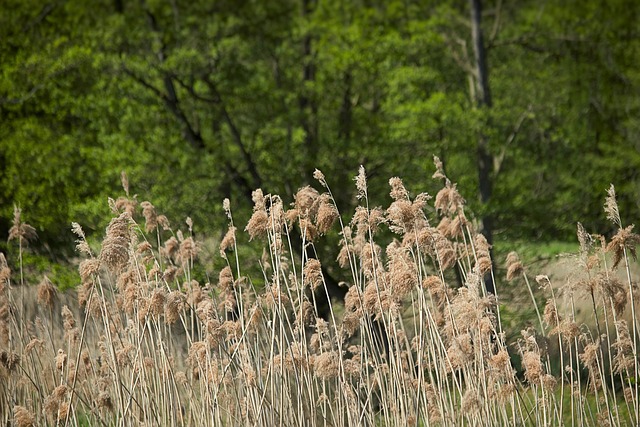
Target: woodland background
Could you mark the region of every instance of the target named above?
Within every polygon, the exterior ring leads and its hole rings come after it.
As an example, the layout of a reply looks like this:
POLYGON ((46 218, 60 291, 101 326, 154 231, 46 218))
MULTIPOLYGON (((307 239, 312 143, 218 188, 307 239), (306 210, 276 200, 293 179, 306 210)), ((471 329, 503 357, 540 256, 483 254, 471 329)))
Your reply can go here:
POLYGON ((370 203, 388 205, 388 178, 400 175, 411 192, 437 192, 432 156, 437 155, 496 246, 515 242, 574 241, 577 220, 589 231, 613 232, 601 209, 607 187, 614 183, 625 225, 640 217, 640 3, 631 0, 569 1, 363 0, 180 1, 176 0, 69 0, 65 1, 1 0, 0 21, 0 236, 8 236, 15 206, 22 208, 24 220, 35 226, 40 240, 34 247, 41 258, 58 263, 73 256, 71 221, 79 222, 88 234, 100 239, 110 216, 106 198, 121 195, 120 173, 124 170, 139 201, 149 200, 175 223, 191 216, 195 233, 224 234, 226 220, 221 201, 228 196, 240 223, 251 215, 251 191, 258 187, 291 201, 298 188, 313 183, 313 170, 322 169, 334 192, 339 211, 349 213, 357 203, 353 178, 361 164, 368 170, 370 203))

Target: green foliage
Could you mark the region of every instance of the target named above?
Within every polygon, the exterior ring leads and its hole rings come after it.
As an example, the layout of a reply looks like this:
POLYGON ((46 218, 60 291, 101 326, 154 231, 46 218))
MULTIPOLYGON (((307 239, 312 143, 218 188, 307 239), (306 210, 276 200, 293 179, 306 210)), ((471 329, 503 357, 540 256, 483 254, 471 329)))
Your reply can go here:
POLYGON ((14 203, 20 204, 47 244, 64 248, 71 238, 67 224, 78 220, 89 233, 101 232, 107 220, 105 198, 119 194, 119 172, 126 170, 139 201, 152 197, 159 210, 178 220, 190 215, 201 229, 221 228, 219 204, 225 196, 234 199, 240 219, 249 216, 251 191, 260 186, 268 193, 291 194, 310 181, 314 168, 319 168, 336 184, 338 205, 346 212, 355 205, 351 181, 360 163, 369 170, 372 204, 386 204, 387 176, 402 175, 408 187, 435 189, 427 178, 433 173, 431 155, 438 155, 464 195, 478 194, 476 143, 479 132, 487 137, 493 162, 493 195, 487 205, 470 196, 469 205, 478 216, 494 215, 498 238, 570 240, 578 218, 590 229, 605 229, 600 216, 602 194, 611 181, 617 186, 622 211, 630 218, 638 217, 640 109, 638 59, 640 50, 634 18, 639 6, 628 0, 555 3, 547 6, 533 1, 512 3, 485 1, 483 22, 493 104, 490 109, 476 110, 470 88, 473 60, 468 6, 465 2, 405 1, 341 1, 204 2, 125 2, 72 0, 59 4, 11 1, 5 5, 0 24, 0 114, 4 120, 0 132, 0 229, 6 235, 14 203))
POLYGON ((77 265, 72 262, 66 262, 52 261, 55 257, 48 253, 41 254, 35 253, 29 249, 22 251, 21 261, 19 255, 19 246, 14 242, 1 244, 0 249, 6 254, 10 269, 15 272, 20 272, 20 262, 22 262, 25 284, 32 286, 40 283, 45 276, 61 291, 74 288, 80 283, 80 277, 77 270, 77 265))

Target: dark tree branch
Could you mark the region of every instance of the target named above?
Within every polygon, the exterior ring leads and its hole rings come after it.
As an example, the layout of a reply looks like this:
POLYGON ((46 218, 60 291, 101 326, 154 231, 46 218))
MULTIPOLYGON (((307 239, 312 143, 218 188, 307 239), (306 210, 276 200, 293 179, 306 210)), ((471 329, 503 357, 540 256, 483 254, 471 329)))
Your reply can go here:
POLYGON ((50 15, 57 6, 55 3, 49 3, 44 6, 38 15, 23 28, 23 32, 27 32, 39 24, 46 19, 46 17, 50 15))
POLYGON ((234 184, 238 187, 243 195, 249 203, 253 203, 252 196, 253 191, 255 190, 245 177, 228 161, 224 161, 224 167, 229 176, 234 184))
MULTIPOLYGON (((27 101, 36 95, 36 93, 45 87, 47 83, 41 83, 32 87, 24 96, 17 98, 0 98, 0 105, 4 104, 9 105, 14 105, 23 103, 27 101)), ((75 68, 75 63, 63 68, 64 69, 59 70, 44 78, 45 81, 49 81, 54 79, 59 76, 75 68)))
POLYGON ((342 140, 347 140, 351 138, 352 130, 352 104, 351 100, 352 94, 351 95, 352 81, 353 79, 350 71, 346 71, 344 74, 343 79, 345 86, 342 103, 339 114, 338 121, 338 138, 342 140))
POLYGON ((40 84, 35 86, 28 92, 23 96, 19 98, 0 98, 0 104, 9 105, 13 105, 20 104, 25 102, 31 98, 41 89, 46 85, 40 84))
MULTIPOLYGON (((174 91, 172 94, 168 95, 135 73, 123 64, 122 65, 122 70, 135 81, 159 97, 172 114, 174 115, 183 126, 185 137, 190 144, 195 149, 200 150, 205 148, 204 141, 200 133, 193 128, 185 113, 180 107, 179 103, 174 91)), ((163 79, 166 88, 167 86, 166 79, 163 79)), ((170 85, 171 89, 174 86, 170 85)))
MULTIPOLYGON (((492 107, 492 102, 489 84, 485 48, 482 31, 481 20, 482 9, 481 0, 469 0, 471 12, 472 34, 476 74, 475 99, 477 107, 488 109, 492 107)), ((479 184, 480 199, 482 204, 487 205, 491 198, 493 190, 493 179, 492 175, 493 157, 489 150, 487 136, 482 132, 478 135, 477 150, 477 159, 476 159, 479 184)), ((485 213, 481 219, 481 232, 491 246, 493 241, 493 215, 485 213)), ((495 290, 491 275, 486 275, 485 284, 487 292, 494 294, 495 290)))
POLYGON ((188 92, 190 96, 199 101, 210 104, 218 105, 222 101, 218 98, 214 97, 207 97, 201 94, 197 93, 192 82, 188 84, 178 77, 174 75, 174 80, 184 89, 188 92))
POLYGON ((475 62, 475 72, 477 80, 477 94, 476 99, 478 107, 492 107, 492 102, 488 79, 488 71, 486 61, 486 55, 481 24, 481 13, 482 11, 481 0, 470 0, 471 6, 472 34, 475 62))
POLYGON ((256 188, 262 187, 263 181, 258 171, 257 166, 248 150, 247 150, 243 141, 241 133, 229 113, 215 84, 207 76, 204 81, 214 97, 218 102, 220 108, 224 119, 228 126, 233 136, 233 140, 238 148, 239 148, 248 170, 253 180, 253 187, 256 188))
POLYGON ((502 7, 502 0, 498 0, 496 8, 496 14, 493 28, 489 37, 489 40, 487 44, 488 48, 492 46, 494 41, 497 37, 500 27, 502 7))
MULTIPOLYGON (((204 141, 199 131, 196 130, 181 107, 172 77, 168 72, 160 70, 164 87, 166 92, 161 91, 151 84, 147 82, 141 77, 124 67, 125 72, 129 75, 136 81, 151 91, 163 101, 167 107, 183 126, 185 138, 194 149, 201 150, 205 148, 204 141)), ((160 36, 161 31, 159 27, 155 16, 148 7, 145 1, 142 0, 141 3, 146 15, 149 27, 159 43, 160 49, 155 53, 161 65, 165 60, 165 46, 160 36)))
POLYGON ((532 110, 532 106, 530 105, 519 117, 515 124, 511 133, 508 137, 505 143, 502 147, 500 154, 494 158, 494 180, 500 174, 506 153, 509 146, 514 142, 516 138, 519 133, 522 126, 532 110))
MULTIPOLYGON (((313 40, 311 34, 307 33, 302 40, 302 63, 303 61, 302 76, 303 88, 299 96, 299 106, 301 118, 301 125, 305 133, 304 144, 306 149, 304 173, 311 175, 315 169, 318 152, 318 124, 317 120, 318 106, 313 96, 308 96, 307 91, 308 83, 315 81, 316 75, 316 69, 313 57, 312 46, 313 40)), ((303 19, 307 19, 313 11, 315 0, 302 0, 301 13, 303 19)))
POLYGON ((453 60, 466 72, 474 78, 476 78, 477 74, 476 70, 473 65, 468 53, 467 45, 467 41, 459 37, 455 36, 450 36, 446 34, 443 34, 443 38, 450 48, 449 52, 453 60), (459 45, 461 52, 456 49, 455 45, 459 45))

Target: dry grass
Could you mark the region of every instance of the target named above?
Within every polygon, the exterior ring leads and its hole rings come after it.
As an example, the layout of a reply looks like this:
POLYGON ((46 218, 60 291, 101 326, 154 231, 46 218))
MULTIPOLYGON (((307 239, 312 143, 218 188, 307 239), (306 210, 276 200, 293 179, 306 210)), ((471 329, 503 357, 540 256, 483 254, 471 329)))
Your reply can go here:
MULTIPOLYGON (((439 169, 434 177, 447 183, 431 204, 426 193, 411 198, 398 177, 390 180, 392 204, 386 209, 368 207, 366 175, 362 168, 355 180, 361 204, 348 224, 342 221, 324 176, 318 170, 314 176, 325 190, 323 194, 307 186, 297 193, 294 205, 287 209, 279 196, 254 191, 254 212, 245 229, 249 238, 264 241, 264 257, 256 261, 239 260, 237 244, 246 238, 234 224, 229 201, 223 203, 230 225, 219 249, 226 264, 215 283, 197 283, 191 275, 200 248, 189 230, 174 232, 148 201, 138 205, 128 196, 110 202, 114 215, 98 253, 91 250, 79 225, 73 225, 84 260, 79 267, 82 283, 77 290, 77 303, 63 303, 52 283, 45 278, 37 289, 38 304, 30 309, 21 272, 10 272, 3 257, 0 261, 0 422, 5 425, 216 425, 302 426, 557 425, 639 425, 638 306, 639 292, 628 266, 640 238, 620 223, 613 187, 607 197, 606 212, 620 230, 610 243, 577 227, 581 250, 575 261, 584 273, 581 279, 558 288, 545 276, 537 276, 533 284, 516 254, 508 257, 507 278, 535 298, 541 286, 548 300, 539 307, 537 325, 523 331, 517 343, 506 343, 498 305, 508 302, 485 292, 485 278, 494 274, 488 244, 465 215, 463 199, 439 169), (319 313, 317 297, 328 293, 320 260, 307 257, 322 234, 337 232, 342 236, 338 262, 350 275, 345 301, 331 301, 328 313, 319 313), (596 330, 577 323, 572 301, 585 295, 590 299, 596 330), (265 286, 255 286, 243 270, 249 261, 260 266, 265 286), (389 229, 397 237, 384 248, 377 244, 382 229, 389 229), (558 348, 559 369, 552 370, 551 348, 558 348), (517 353, 522 361, 522 375, 518 375, 512 361, 517 353), (294 247, 293 230, 302 237, 301 247, 294 247), (620 280, 613 270, 625 271, 627 280, 620 280)), ((10 236, 23 252, 34 231, 16 216, 10 236)))

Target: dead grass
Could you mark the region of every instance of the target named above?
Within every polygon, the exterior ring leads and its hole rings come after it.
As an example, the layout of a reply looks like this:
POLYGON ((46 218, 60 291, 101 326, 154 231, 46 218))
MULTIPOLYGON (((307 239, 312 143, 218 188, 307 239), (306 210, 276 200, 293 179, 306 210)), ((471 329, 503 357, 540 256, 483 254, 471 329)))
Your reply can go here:
MULTIPOLYGON (((73 227, 84 259, 79 268, 82 281, 72 302, 45 279, 35 292, 27 289, 21 271, 11 272, 0 258, 0 422, 9 425, 232 425, 297 426, 559 425, 570 420, 573 425, 639 425, 638 292, 629 264, 639 238, 619 221, 613 188, 606 200, 607 214, 621 229, 611 242, 578 228, 580 253, 571 260, 579 272, 561 284, 552 276, 530 275, 515 253, 508 258, 506 293, 487 294, 484 281, 495 272, 487 245, 465 213, 463 199, 439 169, 435 176, 447 183, 432 202, 426 193, 411 197, 398 177, 390 180, 392 202, 387 209, 368 207, 366 175, 362 168, 355 181, 361 203, 349 222, 342 222, 326 179, 318 170, 314 175, 325 192, 306 187, 297 192, 293 206, 285 206, 279 196, 254 191, 254 213, 245 228, 234 224, 230 201, 223 201, 230 226, 218 250, 224 266, 212 283, 198 283, 192 274, 202 246, 193 237, 190 219, 185 230, 174 230, 148 201, 139 205, 128 196, 109 202, 114 214, 99 252, 92 252, 79 225, 73 227), (329 311, 320 312, 318 298, 328 292, 321 261, 308 255, 324 234, 338 232, 341 238, 338 262, 350 275, 344 301, 329 300, 329 311), (519 339, 508 343, 499 308, 519 288, 539 311, 535 324, 521 332, 519 339), (264 243, 262 259, 241 259, 238 249, 248 238, 264 243), (577 315, 577 305, 587 299, 592 323, 577 315), (396 238, 383 248, 378 243, 381 229, 390 230, 396 238), (560 369, 552 370, 550 348, 557 347, 560 369), (256 266, 261 270, 260 287, 246 273, 256 266), (522 377, 517 374, 513 360, 516 354, 522 359, 522 377), (303 238, 298 247, 292 238, 294 232, 303 238)), ((11 236, 23 254, 33 233, 17 211, 11 236)))

